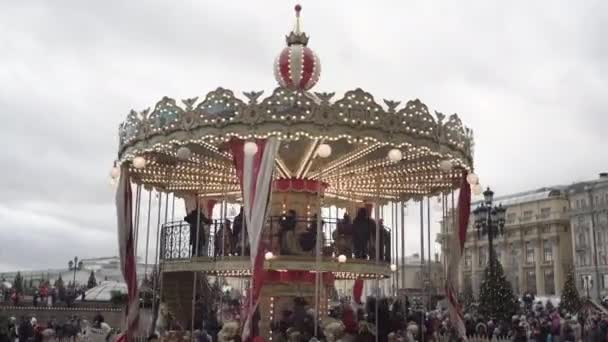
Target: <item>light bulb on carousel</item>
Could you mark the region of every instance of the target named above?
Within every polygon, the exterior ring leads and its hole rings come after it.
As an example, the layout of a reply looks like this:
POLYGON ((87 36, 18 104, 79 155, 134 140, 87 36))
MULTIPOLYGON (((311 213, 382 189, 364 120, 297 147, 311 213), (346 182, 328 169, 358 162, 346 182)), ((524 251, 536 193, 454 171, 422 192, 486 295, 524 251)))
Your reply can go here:
POLYGON ((265 258, 265 260, 272 260, 274 257, 273 253, 271 251, 267 251, 269 252, 266 252, 264 256, 265 258))
POLYGON ((452 160, 446 159, 440 162, 439 166, 442 171, 447 172, 451 170, 452 170, 453 166, 452 160))
POLYGON ((472 173, 468 173, 468 174, 466 177, 467 182, 471 185, 475 185, 479 183, 479 178, 475 173, 471 172, 472 173))
POLYGON ((142 169, 146 166, 147 162, 145 158, 141 156, 136 156, 132 161, 133 166, 137 169, 142 169))
POLYGON ((247 141, 244 145, 244 153, 247 155, 251 156, 256 154, 258 150, 258 147, 256 143, 252 141, 247 141))
POLYGON ((397 267, 396 264, 391 264, 390 266, 390 270, 393 272, 396 272, 397 271, 397 267))
POLYGON ((327 144, 323 143, 325 144, 320 144, 318 148, 317 149, 317 155, 322 158, 326 158, 330 156, 332 152, 331 146, 328 144, 327 144))
POLYGON ((179 147, 176 154, 178 159, 185 160, 189 160, 191 156, 191 151, 188 147, 184 146, 180 146, 182 147, 179 147))
POLYGON ((120 173, 120 168, 118 167, 116 162, 114 162, 114 164, 111 170, 110 174, 112 179, 117 179, 119 177, 120 173))
POLYGON ((402 160, 403 156, 403 154, 401 150, 396 148, 392 149, 388 152, 388 159, 392 162, 398 162, 402 160))
POLYGON ((347 259, 346 255, 342 254, 340 255, 339 255, 337 259, 339 263, 344 263, 348 260, 347 259))

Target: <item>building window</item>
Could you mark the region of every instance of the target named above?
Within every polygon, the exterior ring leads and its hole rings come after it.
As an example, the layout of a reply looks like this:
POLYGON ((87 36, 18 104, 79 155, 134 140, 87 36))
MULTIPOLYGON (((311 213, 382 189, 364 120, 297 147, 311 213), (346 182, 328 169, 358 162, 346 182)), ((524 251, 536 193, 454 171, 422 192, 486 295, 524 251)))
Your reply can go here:
POLYGON ((554 295, 555 293, 555 286, 554 273, 552 268, 548 269, 545 269, 544 272, 545 293, 547 295, 554 295))
POLYGON ((464 264, 465 262, 465 268, 471 268, 472 264, 472 257, 470 249, 466 249, 465 252, 465 259, 464 264))
POLYGON ((585 232, 579 232, 578 236, 578 244, 581 248, 586 246, 586 236, 585 232))
POLYGON ((522 220, 524 221, 528 221, 532 219, 532 214, 534 213, 530 210, 528 210, 523 212, 523 216, 522 220))
POLYGON ((531 270, 529 271, 528 271, 526 276, 527 290, 529 292, 535 294, 537 293, 536 282, 536 278, 535 271, 531 270))
POLYGON ((602 285, 604 289, 608 288, 608 274, 603 274, 602 277, 602 285))
POLYGON ((516 217, 516 213, 508 213, 506 219, 506 223, 509 224, 515 222, 516 217))
POLYGON ((535 259, 534 254, 534 247, 532 246, 532 242, 527 241, 525 245, 526 247, 526 252, 525 250, 526 256, 526 263, 530 264, 534 264, 535 261, 533 260, 535 259))
POLYGON ((548 218, 550 216, 551 208, 541 208, 541 212, 540 214, 541 218, 548 218))
POLYGON ((487 256, 487 252, 485 248, 484 247, 480 247, 479 250, 479 256, 478 265, 481 267, 485 267, 487 260, 486 262, 487 256))
POLYGON ((547 262, 552 262, 553 260, 552 248, 552 244, 551 241, 547 240, 544 240, 543 243, 543 247, 544 261, 547 262))

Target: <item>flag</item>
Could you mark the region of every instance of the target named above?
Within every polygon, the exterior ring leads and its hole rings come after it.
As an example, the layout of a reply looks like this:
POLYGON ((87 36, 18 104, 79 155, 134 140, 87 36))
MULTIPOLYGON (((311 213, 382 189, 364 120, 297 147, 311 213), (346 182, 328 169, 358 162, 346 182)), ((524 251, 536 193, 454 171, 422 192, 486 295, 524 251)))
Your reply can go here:
POLYGON ((456 329, 460 337, 466 339, 466 331, 464 323, 463 312, 462 307, 458 299, 457 283, 459 263, 464 253, 464 247, 469 219, 471 203, 471 192, 470 185, 466 182, 466 174, 462 179, 459 193, 458 202, 457 220, 452 221, 453 228, 452 237, 449 241, 451 241, 450 252, 447 270, 445 290, 448 301, 448 309, 451 322, 456 329))
POLYGON ((132 215, 133 207, 132 203, 133 199, 131 191, 131 181, 128 167, 123 164, 121 172, 116 194, 117 224, 117 229, 121 271, 127 285, 128 295, 128 301, 125 314, 126 326, 125 332, 123 338, 130 341, 138 327, 139 315, 139 302, 138 287, 136 269, 136 258, 135 254, 133 218, 132 215))
POLYGON ((264 260, 264 247, 261 241, 262 231, 265 224, 269 209, 272 182, 275 165, 275 158, 280 142, 275 136, 256 140, 257 152, 252 155, 244 153, 245 142, 241 139, 233 138, 230 143, 234 164, 241 187, 243 200, 243 209, 249 238, 252 273, 251 289, 249 293, 245 320, 243 325, 242 340, 246 340, 250 336, 252 328, 252 318, 257 308, 264 278, 263 264, 264 260))

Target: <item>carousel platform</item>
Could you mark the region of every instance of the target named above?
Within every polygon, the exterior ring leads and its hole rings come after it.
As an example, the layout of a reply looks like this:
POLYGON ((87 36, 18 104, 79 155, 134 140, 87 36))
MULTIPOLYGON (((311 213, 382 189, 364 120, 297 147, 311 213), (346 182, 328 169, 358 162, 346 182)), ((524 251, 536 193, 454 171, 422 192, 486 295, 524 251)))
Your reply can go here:
MULTIPOLYGON (((378 263, 374 260, 350 259, 343 263, 332 257, 323 257, 318 266, 313 256, 277 256, 270 260, 266 260, 263 267, 267 270, 280 272, 285 271, 302 271, 332 273, 336 279, 365 279, 388 278, 391 273, 389 264, 382 262, 378 263)), ((235 256, 227 256, 223 257, 194 257, 187 259, 162 261, 162 269, 164 273, 181 272, 201 272, 212 275, 227 277, 251 277, 251 262, 249 257, 235 256)))

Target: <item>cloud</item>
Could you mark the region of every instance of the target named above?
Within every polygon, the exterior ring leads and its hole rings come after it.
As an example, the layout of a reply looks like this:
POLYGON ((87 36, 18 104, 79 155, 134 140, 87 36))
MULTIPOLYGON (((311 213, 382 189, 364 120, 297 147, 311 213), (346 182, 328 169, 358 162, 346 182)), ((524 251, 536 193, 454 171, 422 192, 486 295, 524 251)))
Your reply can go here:
MULTIPOLYGON (((0 138, 3 147, 0 151, 0 233, 3 237, 0 252, 1 268, 56 267, 72 256, 116 255, 113 195, 108 183, 108 173, 117 148, 117 127, 131 108, 149 108, 165 95, 179 99, 201 95, 220 86, 240 91, 270 90, 275 86, 271 66, 292 24, 292 5, 276 0, 263 2, 209 1, 170 2, 160 1, 49 2, 40 0, 14 3, 0 7, 0 138)), ((303 24, 324 67, 317 89, 342 92, 359 86, 373 93, 378 101, 384 98, 405 101, 420 97, 431 109, 448 113, 457 112, 476 133, 476 167, 484 185, 492 185, 499 194, 593 178, 607 167, 606 135, 608 99, 608 49, 603 42, 608 26, 608 3, 600 1, 574 2, 556 1, 492 3, 479 0, 465 3, 388 1, 381 6, 361 1, 340 2, 312 1, 304 4, 303 24)), ((406 250, 416 251, 419 238, 414 217, 406 250)))

